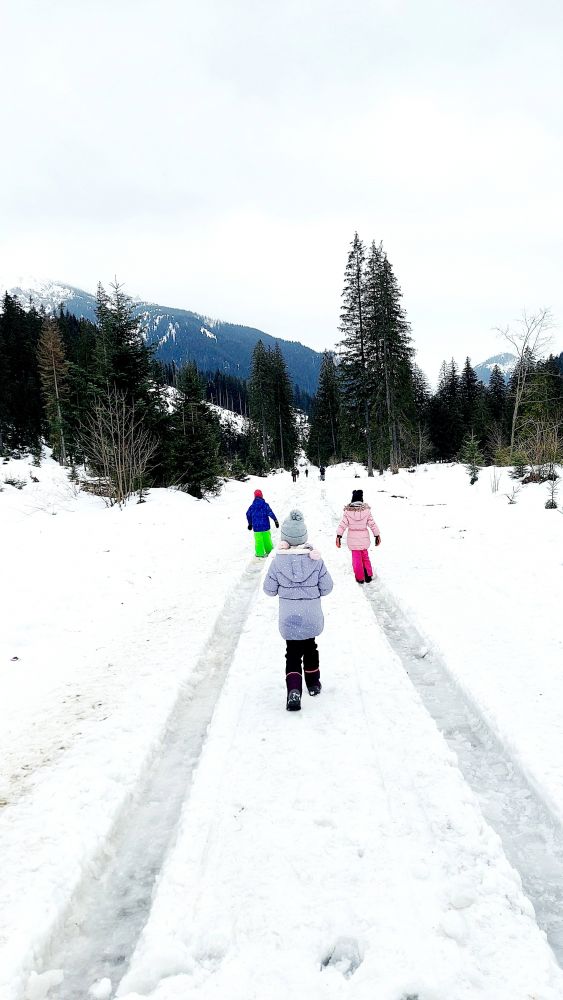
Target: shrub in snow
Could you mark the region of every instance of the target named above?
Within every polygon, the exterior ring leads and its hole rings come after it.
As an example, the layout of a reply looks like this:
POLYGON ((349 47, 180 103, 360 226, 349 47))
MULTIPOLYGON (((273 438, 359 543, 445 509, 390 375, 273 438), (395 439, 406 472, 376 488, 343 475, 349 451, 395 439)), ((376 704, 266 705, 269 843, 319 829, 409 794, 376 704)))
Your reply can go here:
POLYGON ((473 432, 465 438, 460 454, 461 461, 466 465, 467 471, 470 478, 470 484, 473 485, 478 480, 479 472, 479 467, 484 464, 484 457, 480 448, 479 442, 473 432))
POLYGON ((511 477, 515 479, 523 479, 526 475, 528 469, 528 465, 525 457, 522 452, 519 451, 514 453, 513 460, 513 467, 510 473, 511 477))
POLYGON ((82 441, 89 466, 99 478, 99 493, 111 504, 122 506, 130 495, 138 491, 142 491, 147 467, 157 448, 157 443, 145 427, 142 419, 123 394, 114 389, 109 391, 106 397, 100 397, 95 404, 82 431, 82 441))
POLYGON ((249 478, 240 459, 236 458, 231 463, 230 473, 231 477, 239 481, 244 482, 248 481, 249 478))
POLYGON ((8 485, 10 485, 19 490, 23 489, 26 485, 26 481, 22 479, 15 477, 5 477, 4 482, 8 485))
POLYGON ((505 494, 508 500, 509 504, 514 504, 517 502, 517 498, 521 488, 520 486, 514 486, 511 494, 505 494))

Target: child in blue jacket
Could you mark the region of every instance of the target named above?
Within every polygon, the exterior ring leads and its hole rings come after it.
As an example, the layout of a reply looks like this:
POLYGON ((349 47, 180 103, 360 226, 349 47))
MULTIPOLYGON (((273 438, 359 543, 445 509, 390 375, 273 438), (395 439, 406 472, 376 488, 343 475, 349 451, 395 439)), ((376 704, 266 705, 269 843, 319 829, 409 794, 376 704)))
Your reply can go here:
POLYGON ((257 489, 254 493, 254 501, 246 512, 247 524, 248 530, 254 530, 255 548, 255 553, 257 557, 265 557, 273 550, 273 544, 271 539, 270 524, 270 519, 274 521, 275 527, 279 529, 279 524, 277 519, 270 507, 265 501, 261 490, 257 489))

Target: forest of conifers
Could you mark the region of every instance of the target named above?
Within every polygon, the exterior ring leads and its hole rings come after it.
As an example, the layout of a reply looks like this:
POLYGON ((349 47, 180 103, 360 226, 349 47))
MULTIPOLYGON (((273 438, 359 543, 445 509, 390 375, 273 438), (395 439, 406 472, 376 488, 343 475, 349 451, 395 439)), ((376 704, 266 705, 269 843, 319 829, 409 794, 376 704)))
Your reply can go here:
POLYGON ((259 340, 254 349, 250 378, 246 382, 223 372, 201 373, 191 363, 182 368, 158 363, 146 344, 131 300, 119 285, 98 289, 96 323, 80 319, 61 309, 57 316, 47 316, 6 294, 0 310, 0 455, 33 452, 39 462, 43 443, 75 477, 79 467, 115 500, 150 486, 174 485, 200 497, 219 488, 221 478, 293 467, 301 448, 315 465, 354 460, 365 464, 369 474, 434 460, 462 460, 475 467, 487 463, 533 469, 546 478, 561 459, 563 408, 563 356, 545 355, 546 336, 552 321, 548 310, 526 315, 503 332, 518 361, 508 384, 498 368, 493 369, 488 387, 479 381, 468 357, 460 371, 454 359, 443 363, 434 393, 416 362, 411 330, 402 305, 400 286, 381 243, 366 246, 355 233, 346 264, 339 329, 341 338, 334 352, 324 353, 317 393, 313 399, 291 384, 281 349, 267 350, 259 340), (235 412, 245 419, 226 422, 210 404, 235 412))

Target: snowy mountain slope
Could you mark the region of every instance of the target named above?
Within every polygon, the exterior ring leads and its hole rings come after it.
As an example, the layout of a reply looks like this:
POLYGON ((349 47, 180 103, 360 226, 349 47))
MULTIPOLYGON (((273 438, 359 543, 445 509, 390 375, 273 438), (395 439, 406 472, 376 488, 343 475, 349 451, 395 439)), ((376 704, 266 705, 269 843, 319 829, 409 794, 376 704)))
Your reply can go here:
POLYGON ((0 540, 5 578, 0 644, 0 857, 0 995, 3 1000, 78 1000, 97 980, 96 996, 114 996, 123 973, 130 969, 119 993, 154 999, 269 996, 276 1000, 398 1000, 410 995, 425 1000, 560 1000, 563 980, 542 930, 563 962, 563 902, 558 875, 563 818, 561 639, 555 630, 563 581, 560 514, 543 510, 543 487, 526 487, 515 507, 505 502, 512 483, 503 471, 499 493, 492 494, 486 470, 472 488, 462 467, 441 466, 367 480, 361 467, 330 468, 322 485, 314 471, 293 488, 288 474, 230 484, 207 504, 170 490, 151 490, 148 503, 110 511, 97 498, 77 493, 54 462, 36 469, 21 460, 0 467, 0 476, 26 479, 22 491, 6 484, 0 494, 0 540), (299 716, 288 716, 284 707, 284 648, 277 630, 277 602, 263 596, 244 513, 258 484, 280 519, 295 504, 304 509, 312 541, 320 545, 336 586, 325 602, 326 628, 319 641, 324 689, 319 699, 307 699, 299 716), (426 636, 415 648, 428 695, 439 682, 431 663, 438 651, 459 692, 471 698, 479 720, 472 730, 464 716, 436 721, 474 757, 493 730, 501 747, 488 766, 499 775, 495 791, 468 785, 388 636, 408 646, 398 610, 426 636), (359 480, 379 522, 384 542, 373 555, 378 577, 369 589, 354 584, 348 551, 333 548, 337 517, 359 480), (501 820, 521 812, 522 871, 515 872, 504 854, 512 848, 501 820), (529 809, 534 794, 549 804, 550 824, 538 825, 529 809), (529 790, 516 797, 509 777, 515 769, 530 777, 529 790), (175 734, 200 733, 197 741, 174 753, 175 734), (382 593, 394 595, 397 611, 382 631, 392 605, 373 605, 382 593), (156 787, 146 784, 151 762, 165 762, 156 787), (183 704, 196 707, 187 727, 175 713, 183 704), (159 839, 162 852, 147 859, 147 845, 159 839), (140 821, 153 801, 157 808, 148 827, 140 821), (177 811, 157 807, 175 793, 177 811), (519 876, 537 907, 540 931, 519 876), (534 525, 534 551, 523 542, 534 525), (162 868, 151 911, 155 873, 162 868))
POLYGON ((474 367, 474 369, 479 379, 483 384, 488 385, 491 373, 496 364, 504 375, 505 381, 508 381, 516 364, 517 359, 515 355, 507 352, 504 352, 487 359, 474 367))
MULTIPOLYGON (((249 376, 252 352, 258 339, 262 339, 266 347, 273 348, 278 342, 281 347, 293 382, 311 394, 315 394, 323 354, 296 342, 273 337, 261 330, 215 319, 182 309, 165 307, 135 298, 136 306, 147 342, 156 345, 156 357, 167 364, 173 362, 178 366, 193 360, 201 371, 223 370, 233 375, 245 378, 249 376)), ((0 293, 7 290, 18 297, 25 307, 30 303, 38 308, 42 307, 50 314, 56 313, 62 305, 75 315, 95 321, 95 295, 62 283, 22 277, 12 284, 0 282, 0 293)))
POLYGON ((70 285, 57 281, 37 278, 29 275, 15 277, 10 281, 0 279, 0 297, 7 291, 13 296, 17 297, 25 307, 31 305, 38 309, 43 308, 48 315, 55 315, 60 309, 61 305, 76 315, 95 321, 95 297, 89 293, 70 285))

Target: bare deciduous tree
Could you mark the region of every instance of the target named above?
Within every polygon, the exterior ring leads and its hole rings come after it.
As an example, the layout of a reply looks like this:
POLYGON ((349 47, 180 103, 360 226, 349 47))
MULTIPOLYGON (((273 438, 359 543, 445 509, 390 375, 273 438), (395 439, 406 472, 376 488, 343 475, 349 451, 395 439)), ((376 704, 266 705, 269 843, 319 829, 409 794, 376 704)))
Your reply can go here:
POLYGON ((555 466, 562 458, 562 446, 559 423, 544 417, 527 420, 522 429, 522 436, 518 443, 518 447, 527 462, 532 468, 530 475, 534 481, 542 482, 547 479, 555 477, 555 466))
POLYGON ((157 447, 157 443, 143 425, 143 421, 135 412, 134 405, 128 403, 124 396, 114 388, 108 392, 107 397, 100 398, 82 429, 82 441, 88 464, 96 473, 107 488, 108 503, 122 506, 130 495, 143 488, 147 466, 157 447))
POLYGON ((537 359, 547 345, 549 339, 548 332, 553 326, 553 320, 549 308, 545 308, 529 315, 525 309, 513 329, 508 325, 504 328, 497 328, 498 332, 511 346, 516 353, 517 361, 515 372, 516 377, 514 389, 514 405, 511 431, 510 458, 514 451, 518 412, 530 374, 537 359))

